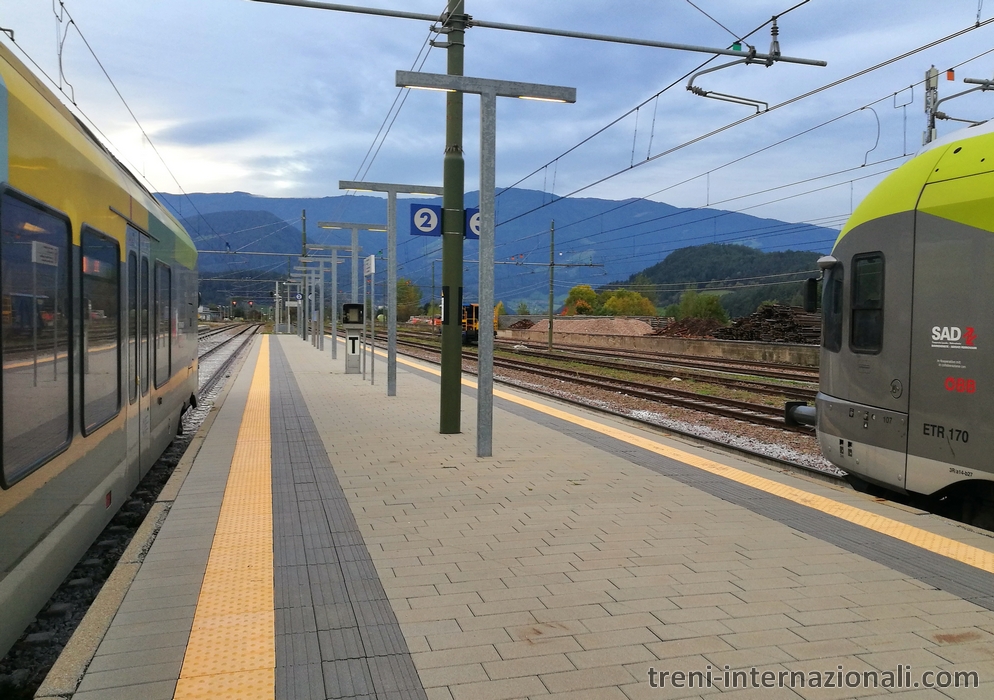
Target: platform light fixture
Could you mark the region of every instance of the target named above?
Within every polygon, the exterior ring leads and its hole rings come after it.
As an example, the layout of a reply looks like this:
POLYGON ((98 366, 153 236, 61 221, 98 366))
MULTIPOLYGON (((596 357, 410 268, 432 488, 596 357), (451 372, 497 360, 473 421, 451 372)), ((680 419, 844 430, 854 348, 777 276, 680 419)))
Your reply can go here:
POLYGON ((324 229, 336 229, 351 230, 351 246, 352 250, 351 265, 351 303, 359 303, 358 282, 358 257, 359 253, 358 236, 359 229, 371 232, 386 232, 388 228, 383 224, 377 223, 373 224, 367 223, 339 222, 318 222, 318 227, 324 229))

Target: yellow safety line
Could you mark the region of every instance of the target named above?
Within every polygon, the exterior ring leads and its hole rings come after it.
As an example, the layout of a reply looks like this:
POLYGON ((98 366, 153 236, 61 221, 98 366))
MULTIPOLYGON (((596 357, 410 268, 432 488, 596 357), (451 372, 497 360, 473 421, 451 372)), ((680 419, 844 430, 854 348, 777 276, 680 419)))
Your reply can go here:
POLYGON ((273 534, 272 518, 269 336, 263 336, 247 402, 240 427, 215 534, 184 661, 174 698, 183 700, 205 698, 273 699, 275 695, 275 619, 273 580, 273 534))
MULTIPOLYGON (((496 389, 495 396, 546 414, 728 479, 806 506, 879 533, 890 536, 918 547, 987 572, 994 573, 994 553, 852 506, 694 455, 618 428, 609 426, 496 389)), ((440 371, 398 357, 399 362, 439 376, 440 371)), ((461 383, 476 388, 476 383, 464 378, 461 383)))

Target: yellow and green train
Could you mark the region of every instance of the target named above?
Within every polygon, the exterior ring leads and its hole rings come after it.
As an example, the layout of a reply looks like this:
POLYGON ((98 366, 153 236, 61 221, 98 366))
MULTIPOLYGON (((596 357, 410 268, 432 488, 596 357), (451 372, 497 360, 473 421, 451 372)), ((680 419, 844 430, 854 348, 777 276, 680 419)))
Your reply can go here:
POLYGON ((827 458, 863 483, 891 490, 931 497, 948 513, 981 525, 994 526, 994 353, 994 295, 989 293, 994 275, 994 122, 955 132, 929 145, 875 188, 858 207, 840 235, 831 254, 821 259, 823 324, 820 389, 814 417, 821 449, 827 458))
POLYGON ((10 647, 177 433, 182 412, 197 401, 197 251, 185 230, 36 77, 7 49, 0 45, 0 252, 2 439, 0 469, 0 655, 10 647))

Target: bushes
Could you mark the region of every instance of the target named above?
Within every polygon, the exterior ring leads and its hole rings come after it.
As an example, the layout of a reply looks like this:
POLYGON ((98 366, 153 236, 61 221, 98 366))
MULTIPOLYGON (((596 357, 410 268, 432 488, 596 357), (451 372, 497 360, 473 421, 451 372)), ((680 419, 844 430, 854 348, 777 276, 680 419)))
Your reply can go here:
POLYGON ((595 291, 588 285, 578 285, 571 289, 565 303, 565 315, 602 315, 625 316, 656 316, 656 310, 651 300, 639 293, 622 289, 606 291, 599 293, 595 291))

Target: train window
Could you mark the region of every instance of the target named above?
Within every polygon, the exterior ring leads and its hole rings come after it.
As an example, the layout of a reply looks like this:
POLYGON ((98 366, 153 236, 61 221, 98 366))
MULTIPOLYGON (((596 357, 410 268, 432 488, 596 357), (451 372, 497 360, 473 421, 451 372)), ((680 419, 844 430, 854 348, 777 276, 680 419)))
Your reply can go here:
POLYGON ((822 296, 823 336, 823 347, 832 352, 839 352, 842 346, 844 270, 842 263, 837 263, 826 270, 822 296))
POLYGON ((852 351, 860 353, 879 353, 882 347, 883 326, 884 259, 882 254, 878 252, 854 257, 853 262, 852 315, 850 344, 852 351))
POLYGON ((171 375, 171 339, 172 289, 171 268, 164 263, 156 262, 155 269, 156 276, 155 293, 156 319, 155 344, 155 383, 157 388, 166 383, 171 375))
POLYGON ((129 387, 129 402, 134 403, 137 398, 139 377, 138 362, 138 345, 138 261, 136 252, 130 252, 128 258, 128 366, 127 380, 129 387))
POLYGON ((150 305, 150 271, 148 258, 143 256, 141 261, 140 278, 140 288, 141 304, 139 324, 140 339, 139 348, 139 370, 141 381, 141 392, 143 396, 147 394, 150 386, 149 347, 151 314, 150 305))
POLYGON ((82 345, 81 351, 83 408, 82 421, 84 432, 91 431, 111 419, 120 410, 120 289, 119 285, 120 249, 117 241, 84 225, 81 234, 82 295, 81 299, 82 345))
POLYGON ((68 445, 71 435, 72 380, 70 368, 71 291, 70 286, 70 229, 67 221, 8 192, 0 200, 0 287, 2 291, 2 374, 3 420, 2 483, 5 488, 32 471, 68 445))

